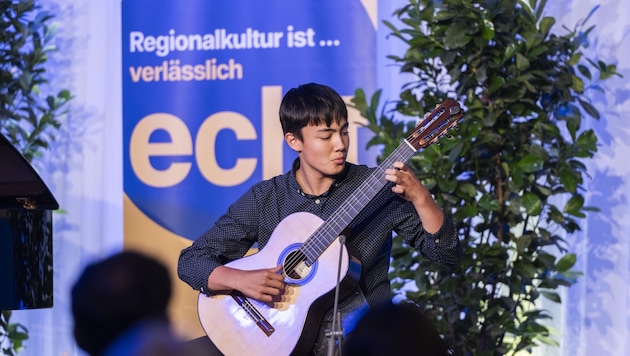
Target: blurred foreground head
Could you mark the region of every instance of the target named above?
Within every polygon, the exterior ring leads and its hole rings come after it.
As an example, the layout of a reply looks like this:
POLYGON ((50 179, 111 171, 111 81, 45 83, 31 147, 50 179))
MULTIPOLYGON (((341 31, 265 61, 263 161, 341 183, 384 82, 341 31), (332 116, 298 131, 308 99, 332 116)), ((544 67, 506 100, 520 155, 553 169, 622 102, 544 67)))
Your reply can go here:
POLYGON ((74 333, 77 344, 92 356, 102 354, 112 342, 133 326, 143 322, 168 323, 167 308, 171 295, 171 280, 167 268, 156 260, 137 252, 125 251, 89 265, 84 270, 73 287, 71 294, 72 311, 74 319, 74 333))
POLYGON ((450 355, 446 342, 440 336, 432 321, 425 316, 416 305, 405 303, 400 304, 390 304, 372 309, 365 314, 358 322, 356 326, 348 336, 343 345, 343 356, 375 356, 379 355, 414 356, 445 356, 450 355))

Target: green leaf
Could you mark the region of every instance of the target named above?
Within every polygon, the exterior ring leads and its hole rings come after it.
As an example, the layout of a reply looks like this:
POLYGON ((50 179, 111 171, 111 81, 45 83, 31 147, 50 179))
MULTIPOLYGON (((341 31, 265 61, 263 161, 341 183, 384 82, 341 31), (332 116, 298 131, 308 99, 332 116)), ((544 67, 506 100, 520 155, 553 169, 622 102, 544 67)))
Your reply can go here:
POLYGON ((488 19, 483 19, 481 29, 482 33, 482 37, 486 40, 490 40, 494 38, 495 30, 494 25, 492 21, 488 19))
POLYGON ((566 213, 576 216, 583 217, 583 214, 580 213, 580 209, 583 207, 584 203, 584 199, 581 195, 577 194, 574 194, 565 205, 563 211, 566 213))
POLYGON ((584 91, 584 81, 580 78, 579 77, 574 75, 573 77, 572 75, 572 85, 571 85, 574 90, 579 93, 583 93, 584 91))
POLYGON ((592 117, 596 119, 600 119, 600 115, 598 110, 596 108, 586 101, 582 99, 578 99, 579 102, 583 109, 592 117))
POLYGON ((458 186, 457 190, 463 194, 463 196, 469 197, 471 198, 475 196, 477 192, 476 188, 473 184, 467 183, 463 183, 458 186))
POLYGON ((555 266, 557 271, 564 272, 569 271, 575 264, 577 260, 577 258, 576 254, 570 253, 563 256, 562 256, 555 266))
POLYGON ((511 43, 506 46, 503 57, 503 61, 505 61, 512 58, 517 48, 515 44, 513 43, 511 43))
POLYGON ((516 66, 518 70, 523 71, 529 68, 530 64, 529 60, 526 57, 519 53, 516 53, 516 66))
POLYGON ((551 28, 555 23, 555 19, 552 17, 544 17, 541 21, 540 26, 540 30, 543 35, 546 36, 548 35, 551 28))
POLYGON ((542 291, 541 294, 542 295, 548 299, 555 302, 560 303, 561 303, 561 299, 558 293, 545 291, 542 291))
POLYGON ((8 338, 9 337, 14 342, 17 340, 27 340, 28 338, 28 334, 24 332, 16 331, 12 331, 14 332, 9 332, 8 338))
POLYGON ((582 57, 582 53, 580 52, 576 52, 578 53, 573 54, 571 58, 569 60, 568 65, 573 66, 574 66, 579 63, 582 57))
POLYGON ((542 203, 536 194, 530 192, 526 192, 523 197, 523 206, 528 214, 534 216, 539 216, 542 211, 542 203))
POLYGON ((498 200, 492 195, 488 194, 484 194, 479 200, 478 203, 479 207, 484 210, 491 211, 498 211, 500 206, 500 204, 498 200))
POLYGON ((531 235, 522 235, 521 237, 517 239, 517 247, 519 252, 525 252, 526 249, 530 246, 532 238, 531 235))
POLYGON ((524 172, 529 173, 539 171, 542 167, 544 163, 542 157, 534 155, 527 155, 517 162, 517 167, 524 172))
POLYGON ((581 151, 585 151, 587 154, 580 155, 576 152, 576 156, 581 157, 591 157, 592 153, 597 151, 597 143, 598 139, 593 130, 588 130, 581 133, 577 138, 575 144, 581 151))
POLYGON ((476 216, 478 209, 474 206, 470 204, 466 204, 465 206, 459 208, 454 214, 454 216, 455 220, 459 220, 460 221, 470 217, 476 216))
POLYGON ((559 170, 560 178, 561 182, 569 193, 575 193, 577 190, 578 180, 574 172, 568 166, 564 166, 559 170))
POLYGON ((579 64, 577 67, 580 73, 589 80, 593 79, 592 78, 590 70, 584 65, 579 64))
POLYGON ((501 166, 503 170, 505 175, 508 176, 510 175, 510 169, 508 164, 506 163, 508 162, 501 162, 501 166))
POLYGON ((610 78, 611 76, 616 75, 620 77, 624 77, 618 73, 617 70, 617 66, 613 64, 609 65, 607 65, 605 70, 600 72, 600 80, 602 80, 610 78))
POLYGON ((493 93, 495 92, 504 85, 505 81, 504 78, 503 78, 499 76, 496 76, 492 78, 488 89, 488 92, 492 94, 493 93))
POLYGON ((534 58, 544 54, 545 53, 550 49, 548 47, 544 45, 541 45, 531 49, 529 52, 529 57, 534 59, 534 58))
POLYGON ((493 127, 495 124, 497 119, 496 115, 492 112, 485 113, 485 116, 482 117, 482 123, 483 123, 485 127, 493 127))
POLYGON ((457 186, 457 180, 451 179, 438 179, 438 185, 442 191, 448 191, 446 192, 454 191, 457 186))
POLYGON ((367 105, 367 101, 365 93, 363 89, 359 88, 355 90, 355 94, 353 98, 352 97, 351 102, 354 106, 361 114, 365 116, 366 115, 368 106, 367 105))
POLYGON ((534 15, 534 11, 531 5, 524 0, 517 0, 518 2, 529 16, 530 18, 530 20, 536 20, 536 16, 534 15))

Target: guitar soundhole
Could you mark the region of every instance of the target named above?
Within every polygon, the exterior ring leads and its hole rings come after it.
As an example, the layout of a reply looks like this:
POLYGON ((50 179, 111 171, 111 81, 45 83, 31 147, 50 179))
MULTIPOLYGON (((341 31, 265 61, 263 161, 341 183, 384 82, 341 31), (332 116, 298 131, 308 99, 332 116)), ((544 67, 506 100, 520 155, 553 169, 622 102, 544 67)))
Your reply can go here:
POLYGON ((306 277, 310 273, 311 269, 306 263, 306 257, 300 250, 296 250, 289 253, 285 259, 283 264, 284 268, 284 273, 289 279, 299 280, 306 277))

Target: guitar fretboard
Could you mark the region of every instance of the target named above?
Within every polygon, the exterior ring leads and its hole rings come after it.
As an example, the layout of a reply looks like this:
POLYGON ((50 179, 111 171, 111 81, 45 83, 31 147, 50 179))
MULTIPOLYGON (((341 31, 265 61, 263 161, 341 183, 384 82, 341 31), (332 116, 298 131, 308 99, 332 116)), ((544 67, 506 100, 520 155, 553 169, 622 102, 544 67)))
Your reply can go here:
POLYGON ((317 259, 330 245, 365 207, 387 183, 385 176, 385 170, 389 168, 393 167, 393 163, 397 161, 406 162, 416 153, 416 149, 405 140, 402 144, 397 147, 368 177, 350 196, 305 242, 300 249, 305 256, 307 265, 312 265, 317 259))

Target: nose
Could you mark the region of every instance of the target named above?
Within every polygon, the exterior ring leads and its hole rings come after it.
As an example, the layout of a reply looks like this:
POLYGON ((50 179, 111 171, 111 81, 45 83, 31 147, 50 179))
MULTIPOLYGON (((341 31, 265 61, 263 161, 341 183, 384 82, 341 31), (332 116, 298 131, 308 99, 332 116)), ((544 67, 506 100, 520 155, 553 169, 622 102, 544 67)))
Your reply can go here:
POLYGON ((335 151, 344 151, 346 150, 349 143, 348 136, 343 134, 344 133, 338 133, 334 135, 333 145, 334 144, 335 151))

